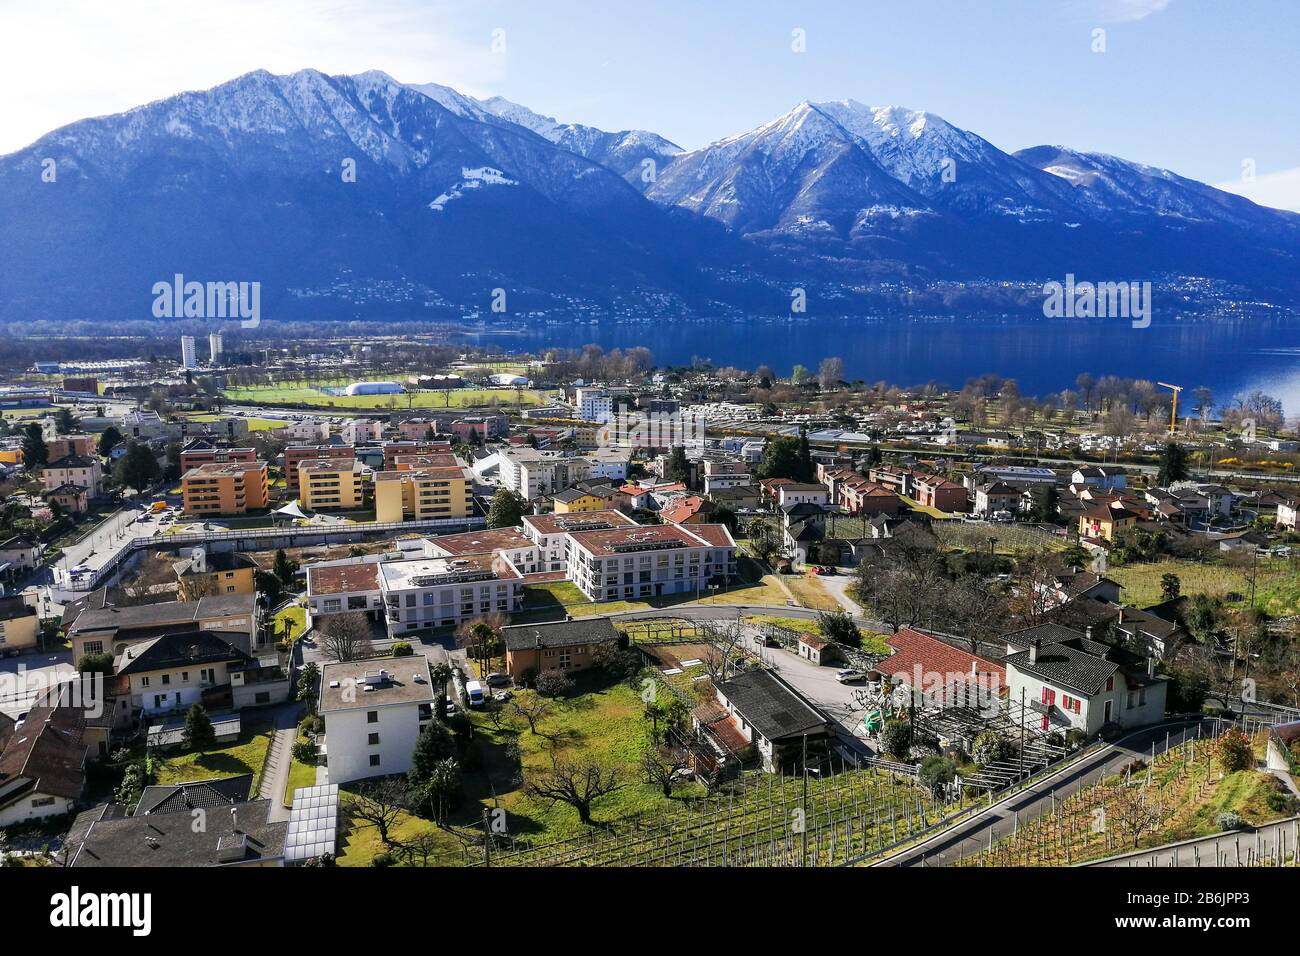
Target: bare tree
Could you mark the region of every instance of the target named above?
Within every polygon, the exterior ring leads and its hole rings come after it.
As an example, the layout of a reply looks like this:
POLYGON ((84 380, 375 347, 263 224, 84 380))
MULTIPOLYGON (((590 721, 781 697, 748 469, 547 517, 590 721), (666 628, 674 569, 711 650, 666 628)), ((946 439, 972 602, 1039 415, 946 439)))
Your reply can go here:
POLYGON ((521 692, 511 700, 511 707, 514 713, 525 718, 533 735, 539 735, 537 724, 552 713, 553 709, 550 701, 536 693, 530 693, 526 694, 521 692))
POLYGON ((553 757, 552 769, 538 771, 525 782, 525 791, 535 797, 569 805, 577 811, 581 822, 590 826, 592 803, 600 797, 614 792, 625 786, 617 768, 605 769, 592 762, 569 762, 553 757))
POLYGON ((1164 818, 1163 809, 1157 801, 1153 800, 1145 788, 1133 786, 1120 786, 1113 794, 1106 807, 1106 819, 1126 840, 1133 849, 1137 847, 1143 834, 1157 829, 1164 818))
POLYGON ((642 757, 641 767, 648 783, 659 786, 664 797, 671 797, 673 784, 679 772, 690 768, 689 754, 684 748, 667 744, 657 746, 652 744, 648 746, 642 757))
POLYGON ((398 844, 391 838, 391 828, 395 825, 401 814, 407 810, 410 804, 410 792, 404 781, 398 777, 360 785, 357 789, 355 796, 349 807, 351 814, 365 823, 377 829, 381 840, 386 847, 394 847, 398 844))
POLYGON ((171 561, 157 554, 149 554, 144 557, 137 573, 121 587, 122 603, 129 605, 137 605, 149 603, 162 595, 170 593, 177 580, 171 561))
POLYGON ((708 649, 702 656, 703 665, 710 680, 714 685, 726 680, 733 675, 737 663, 744 655, 744 633, 740 624, 735 621, 706 620, 697 622, 698 629, 709 645, 708 649))
POLYGON ((321 629, 324 636, 322 648, 326 656, 333 661, 340 662, 354 661, 370 656, 372 648, 370 639, 371 635, 370 623, 363 612, 355 611, 334 615, 327 618, 321 629))

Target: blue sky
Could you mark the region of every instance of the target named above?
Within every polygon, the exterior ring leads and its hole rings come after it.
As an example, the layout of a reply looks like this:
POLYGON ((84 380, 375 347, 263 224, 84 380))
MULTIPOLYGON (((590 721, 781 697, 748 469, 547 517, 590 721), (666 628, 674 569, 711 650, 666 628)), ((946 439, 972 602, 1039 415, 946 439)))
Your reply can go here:
POLYGON ((929 110, 1010 150, 1046 142, 1108 152, 1244 192, 1259 201, 1300 209, 1300 103, 1294 93, 1296 52, 1300 47, 1300 4, 1293 0, 836 0, 796 3, 767 0, 643 0, 635 2, 580 0, 112 0, 0 0, 0 79, 8 93, 0 102, 0 153, 19 148, 49 129, 84 116, 114 112, 185 89, 205 88, 260 66, 280 73, 311 66, 332 73, 382 69, 405 82, 441 82, 478 96, 499 94, 559 119, 613 129, 645 127, 689 148, 762 124, 804 100, 853 98, 870 105, 894 104, 929 110), (1243 162, 1253 159, 1256 182, 1242 183, 1243 162), (791 50, 794 30, 804 30, 806 52, 791 50), (1105 52, 1094 52, 1096 30, 1105 30, 1105 52))

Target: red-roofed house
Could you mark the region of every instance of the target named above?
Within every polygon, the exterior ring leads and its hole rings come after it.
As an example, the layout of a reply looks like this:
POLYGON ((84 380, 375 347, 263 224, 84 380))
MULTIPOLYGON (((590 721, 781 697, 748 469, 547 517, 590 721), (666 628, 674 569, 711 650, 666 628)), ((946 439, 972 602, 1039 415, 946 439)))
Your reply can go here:
POLYGON ((934 703, 980 705, 1000 695, 1005 687, 1006 671, 1001 663, 972 653, 905 626, 886 641, 894 652, 875 667, 876 671, 891 679, 892 683, 920 691, 925 700, 934 703))

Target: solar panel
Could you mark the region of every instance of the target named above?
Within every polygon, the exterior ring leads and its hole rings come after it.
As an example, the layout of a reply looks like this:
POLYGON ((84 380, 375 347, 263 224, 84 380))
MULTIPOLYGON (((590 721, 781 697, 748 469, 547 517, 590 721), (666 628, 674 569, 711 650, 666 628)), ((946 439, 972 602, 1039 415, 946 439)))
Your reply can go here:
POLYGON ((285 862, 300 862, 329 853, 335 853, 336 847, 339 789, 337 783, 295 789, 286 839, 285 850, 285 862))

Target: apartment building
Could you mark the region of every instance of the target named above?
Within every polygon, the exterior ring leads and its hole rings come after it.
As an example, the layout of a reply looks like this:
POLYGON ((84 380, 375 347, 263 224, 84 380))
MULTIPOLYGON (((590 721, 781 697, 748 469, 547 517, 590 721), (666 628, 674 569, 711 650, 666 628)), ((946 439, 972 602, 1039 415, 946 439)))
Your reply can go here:
POLYGON ((284 450, 284 468, 287 488, 293 496, 299 493, 299 467, 304 461, 323 460, 347 461, 356 459, 356 448, 351 445, 291 445, 284 450))
POLYGON ((735 543, 724 525, 659 525, 570 532, 567 537, 567 576, 592 600, 634 599, 695 591, 706 592, 710 584, 733 578, 736 573, 735 543))
POLYGON ((121 421, 121 432, 126 438, 147 439, 165 438, 167 431, 166 424, 158 412, 150 410, 134 410, 123 414, 121 421))
POLYGON ((201 439, 194 439, 182 449, 180 460, 182 474, 207 463, 254 462, 258 461, 256 449, 249 447, 231 447, 220 445, 201 439))
POLYGON ((389 633, 395 637, 407 632, 458 625, 463 620, 491 613, 511 613, 521 609, 523 597, 523 578, 512 563, 489 554, 454 558, 434 557, 387 562, 380 564, 380 583, 383 594, 389 633))
POLYGON ((71 485, 86 489, 89 497, 95 497, 99 494, 103 479, 103 470, 98 458, 72 453, 57 460, 51 460, 42 470, 42 480, 45 490, 50 491, 65 485, 71 485))
POLYGON ((460 464, 442 467, 429 467, 378 472, 374 476, 376 520, 380 522, 470 517, 473 513, 473 477, 468 468, 460 464))
POLYGON ((69 456, 77 456, 94 457, 97 453, 97 436, 80 434, 77 435, 63 435, 46 442, 47 456, 47 462, 54 462, 69 456))
POLYGON ((397 464, 396 459, 400 456, 425 456, 451 453, 451 447, 450 442, 443 440, 436 441, 430 440, 404 440, 383 444, 383 471, 389 471, 396 470, 397 464))
POLYGON ((346 443, 354 445, 380 440, 383 433, 383 423, 373 419, 351 419, 343 424, 339 430, 339 435, 346 443))
POLYGON ((299 500, 303 508, 314 511, 343 510, 358 510, 364 506, 364 490, 363 477, 368 469, 360 461, 338 458, 302 461, 298 464, 299 490, 299 500))
POLYGON ((269 500, 267 465, 257 461, 237 461, 222 463, 211 462, 192 469, 184 473, 181 481, 183 509, 187 515, 200 516, 238 515, 268 506, 269 500))
POLYGON ((418 735, 432 721, 435 692, 426 657, 418 655, 404 658, 383 658, 323 665, 318 710, 326 726, 322 749, 332 785, 375 776, 401 774, 410 769, 418 735))
POLYGON ((220 688, 230 689, 232 670, 246 668, 257 663, 247 653, 216 634, 201 631, 196 633, 169 634, 129 646, 114 660, 115 675, 129 683, 129 703, 147 716, 184 711, 208 698, 220 688))

